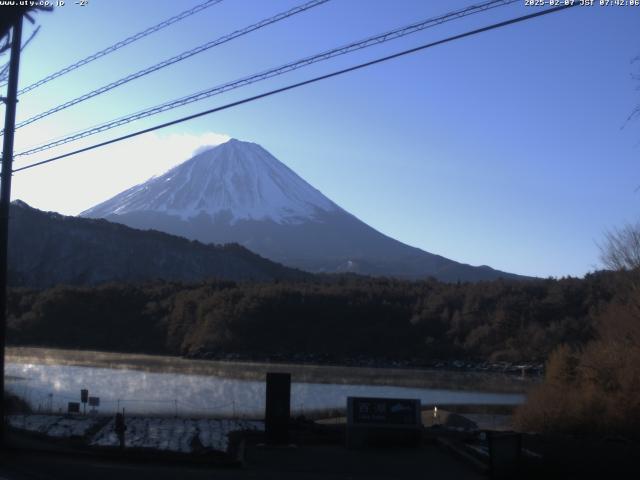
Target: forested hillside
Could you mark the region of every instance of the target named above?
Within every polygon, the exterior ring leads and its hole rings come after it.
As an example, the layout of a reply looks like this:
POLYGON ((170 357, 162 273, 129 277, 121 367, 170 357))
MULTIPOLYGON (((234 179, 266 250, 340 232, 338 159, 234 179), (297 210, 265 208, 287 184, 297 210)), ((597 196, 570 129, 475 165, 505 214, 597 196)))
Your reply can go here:
POLYGON ((478 361, 545 361, 552 350, 562 344, 579 345, 593 338, 595 320, 608 305, 626 291, 628 273, 599 272, 582 279, 515 281, 502 280, 463 284, 440 283, 434 280, 417 282, 344 276, 332 276, 297 282, 254 283, 212 282, 189 284, 163 282, 143 285, 111 284, 98 287, 58 287, 41 291, 19 289, 11 291, 8 342, 14 345, 41 345, 70 348, 173 354, 209 358, 282 359, 336 362, 349 362, 359 359, 372 359, 378 362, 397 361, 420 364, 438 359, 458 359, 478 361))
POLYGON ((286 267, 261 257, 237 244, 209 245, 156 231, 141 231, 105 221, 64 216, 53 212, 44 212, 30 207, 23 202, 14 201, 11 206, 9 246, 9 269, 10 285, 27 287, 44 288, 60 284, 85 285, 96 285, 111 282, 141 282, 159 279, 189 282, 210 278, 240 281, 244 280, 269 281, 276 279, 297 280, 307 278, 310 274, 286 267))
POLYGON ((624 287, 618 291, 614 299, 595 316, 593 338, 584 344, 576 345, 561 345, 552 352, 548 360, 544 383, 529 393, 528 402, 517 411, 516 424, 521 430, 553 433, 588 434, 604 435, 610 438, 633 438, 640 441, 640 287, 640 270, 625 272, 626 281, 624 287))

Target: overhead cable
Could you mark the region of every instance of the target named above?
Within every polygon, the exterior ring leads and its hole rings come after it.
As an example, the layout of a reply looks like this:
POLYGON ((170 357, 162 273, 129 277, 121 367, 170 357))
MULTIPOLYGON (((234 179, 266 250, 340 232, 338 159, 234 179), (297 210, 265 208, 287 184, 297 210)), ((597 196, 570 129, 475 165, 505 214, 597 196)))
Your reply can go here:
POLYGON ((142 31, 137 33, 106 48, 86 57, 55 72, 28 86, 18 91, 19 96, 72 71, 118 50, 123 47, 161 30, 171 25, 200 12, 223 1, 224 0, 208 0, 195 6, 142 31))
POLYGON ((43 118, 107 92, 120 86, 181 61, 242 36, 310 9, 330 1, 331 0, 312 0, 295 7, 223 36, 199 46, 181 53, 156 64, 138 71, 105 85, 91 91, 36 115, 16 124, 16 128, 20 128, 43 118))
POLYGON ((157 130, 207 115, 228 109, 287 91, 371 66, 433 47, 439 45, 510 25, 522 22, 538 17, 574 7, 579 4, 574 3, 543 10, 527 15, 518 17, 453 36, 406 50, 357 65, 283 87, 217 107, 141 130, 63 154, 12 170, 18 172, 46 164, 81 153, 92 150, 157 130))
POLYGON ((284 74, 307 66, 316 63, 409 35, 440 24, 498 7, 514 3, 521 0, 492 0, 478 5, 474 5, 439 16, 405 26, 311 56, 300 59, 272 69, 220 85, 121 117, 48 143, 31 148, 15 155, 16 157, 30 155, 93 135, 138 120, 205 99, 238 88, 284 74))

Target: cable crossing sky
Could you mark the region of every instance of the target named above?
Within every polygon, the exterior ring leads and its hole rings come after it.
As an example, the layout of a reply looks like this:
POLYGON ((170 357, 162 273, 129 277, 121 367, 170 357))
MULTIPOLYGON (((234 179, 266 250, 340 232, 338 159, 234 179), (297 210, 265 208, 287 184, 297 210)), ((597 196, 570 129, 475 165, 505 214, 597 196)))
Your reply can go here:
POLYGON ((540 11, 501 22, 492 24, 487 26, 416 47, 337 71, 283 87, 191 115, 128 134, 41 161, 12 170, 14 172, 23 171, 81 153, 95 149, 153 131, 241 105, 307 85, 331 78, 420 51, 439 45, 507 26, 574 7, 579 4, 573 3, 540 11))
POLYGON ((161 30, 171 25, 187 18, 223 1, 224 0, 208 0, 180 13, 155 25, 133 35, 91 55, 49 75, 38 81, 18 91, 19 96, 72 71, 100 58, 116 51, 123 47, 161 30))
POLYGON ((245 86, 290 72, 313 64, 399 38, 451 21, 499 7, 518 2, 520 0, 494 0, 467 7, 405 26, 355 42, 291 62, 271 69, 220 85, 183 97, 133 113, 45 144, 17 153, 15 157, 30 155, 62 145, 154 115, 236 89, 245 86))
POLYGON ((174 64, 215 47, 221 45, 239 37, 243 36, 267 26, 326 3, 331 0, 313 0, 288 10, 223 36, 158 63, 91 91, 16 124, 17 129, 60 111, 104 93, 127 83, 174 64))

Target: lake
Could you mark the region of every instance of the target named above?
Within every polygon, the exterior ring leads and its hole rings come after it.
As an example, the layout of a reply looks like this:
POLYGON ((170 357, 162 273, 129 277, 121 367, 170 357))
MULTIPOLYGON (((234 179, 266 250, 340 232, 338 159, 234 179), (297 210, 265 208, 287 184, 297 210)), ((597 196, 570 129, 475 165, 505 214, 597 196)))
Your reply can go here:
POLYGON ((99 414, 111 414, 124 407, 127 413, 190 416, 235 416, 258 417, 263 416, 265 391, 264 376, 267 371, 287 371, 292 373, 291 405, 294 413, 345 408, 347 396, 419 398, 424 406, 462 404, 487 405, 516 405, 524 402, 526 391, 535 381, 505 375, 470 372, 448 372, 424 370, 388 369, 187 360, 181 358, 99 352, 82 352, 66 350, 8 348, 5 373, 7 389, 23 398, 36 410, 66 411, 68 402, 80 402, 80 389, 89 389, 89 395, 100 398, 99 414))

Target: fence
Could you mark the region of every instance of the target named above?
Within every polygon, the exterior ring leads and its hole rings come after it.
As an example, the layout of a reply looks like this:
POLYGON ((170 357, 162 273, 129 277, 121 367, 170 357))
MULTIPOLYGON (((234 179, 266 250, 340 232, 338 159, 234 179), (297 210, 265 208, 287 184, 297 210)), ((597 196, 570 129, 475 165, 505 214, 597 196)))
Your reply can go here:
MULTIPOLYGON (((227 401, 210 404, 203 402, 196 403, 186 398, 110 398, 100 397, 100 404, 96 407, 81 403, 81 413, 85 413, 85 406, 87 414, 111 415, 124 410, 127 414, 185 417, 253 418, 263 418, 265 408, 264 398, 255 398, 251 401, 243 401, 233 397, 227 401)), ((68 402, 81 402, 80 391, 77 396, 54 392, 44 392, 32 389, 26 384, 18 388, 11 388, 13 393, 27 402, 35 413, 43 413, 66 414, 68 402)), ((317 417, 323 413, 335 412, 337 409, 305 409, 304 400, 292 404, 291 415, 296 416, 317 417)))

